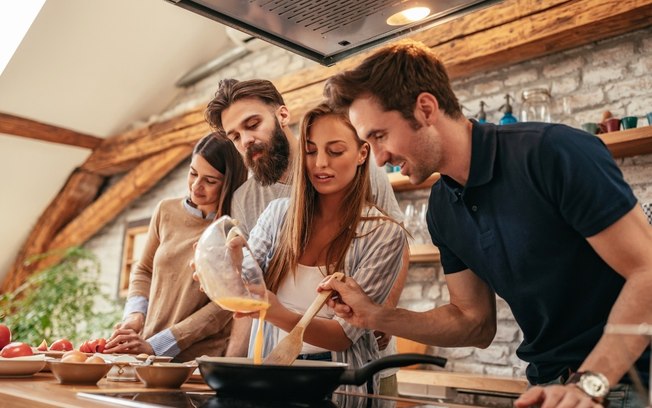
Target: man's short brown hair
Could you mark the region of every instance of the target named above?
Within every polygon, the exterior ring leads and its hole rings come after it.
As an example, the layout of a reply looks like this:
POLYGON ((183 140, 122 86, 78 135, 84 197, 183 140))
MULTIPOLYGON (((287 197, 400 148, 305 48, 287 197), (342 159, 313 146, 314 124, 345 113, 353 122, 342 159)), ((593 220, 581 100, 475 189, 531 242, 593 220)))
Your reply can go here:
POLYGON ((328 80, 325 86, 324 93, 330 104, 337 109, 347 109, 357 98, 371 96, 387 111, 396 110, 415 127, 418 127, 414 114, 416 100, 418 95, 423 92, 431 93, 437 99, 440 109, 453 118, 458 118, 463 116, 460 104, 452 89, 444 66, 431 50, 422 43, 413 41, 402 41, 381 49, 364 60, 358 67, 335 75, 328 80))
POLYGON ((225 79, 220 81, 218 88, 214 97, 208 104, 205 114, 205 118, 212 128, 220 131, 224 131, 221 118, 222 112, 238 100, 249 98, 257 98, 264 103, 276 108, 285 104, 284 100, 280 93, 270 81, 261 79, 256 79, 241 81, 234 79, 225 79))

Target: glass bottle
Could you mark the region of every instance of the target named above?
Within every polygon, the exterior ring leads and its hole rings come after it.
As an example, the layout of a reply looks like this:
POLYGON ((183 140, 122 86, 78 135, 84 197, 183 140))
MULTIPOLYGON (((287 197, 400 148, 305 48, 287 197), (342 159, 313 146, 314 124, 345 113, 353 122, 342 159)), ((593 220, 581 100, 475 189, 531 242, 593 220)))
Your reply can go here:
POLYGON ((552 98, 548 90, 544 88, 535 88, 531 89, 527 89, 522 92, 522 96, 523 102, 521 108, 521 113, 520 117, 523 122, 551 122, 551 108, 552 98))
POLYGON ((510 103, 511 96, 507 94, 505 97, 506 103, 501 106, 498 110, 503 110, 504 114, 502 118, 500 119, 499 124, 501 125, 510 124, 518 122, 517 118, 513 115, 513 111, 512 106, 510 103))

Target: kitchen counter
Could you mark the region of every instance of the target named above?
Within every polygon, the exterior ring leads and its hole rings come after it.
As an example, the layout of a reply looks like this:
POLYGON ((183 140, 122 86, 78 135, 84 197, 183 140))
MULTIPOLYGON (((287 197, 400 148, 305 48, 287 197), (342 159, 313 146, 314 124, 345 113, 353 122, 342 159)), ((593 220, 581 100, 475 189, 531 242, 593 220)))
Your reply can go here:
MULTIPOLYGON (((46 407, 110 407, 115 405, 98 402, 78 397, 77 392, 90 392, 113 391, 134 392, 151 391, 155 389, 146 389, 141 382, 120 382, 108 381, 104 377, 97 386, 89 385, 61 385, 51 373, 41 372, 31 377, 17 378, 0 378, 0 406, 5 407, 37 408, 46 407)), ((210 391, 209 387, 202 383, 185 383, 181 390, 190 391, 210 391)))
MULTIPOLYGON (((149 389, 139 382, 115 382, 102 379, 97 386, 85 385, 60 385, 52 374, 41 372, 31 377, 19 378, 0 378, 0 406, 5 407, 32 408, 53 407, 60 408, 113 407, 120 406, 143 407, 197 407, 234 407, 271 408, 296 406, 285 402, 259 401, 239 401, 218 399, 205 383, 187 383, 179 390, 149 389)), ((479 405, 469 401, 463 403, 439 400, 435 402, 424 398, 382 398, 366 395, 354 395, 335 393, 332 401, 320 401, 316 403, 295 405, 300 407, 353 408, 369 407, 380 408, 407 408, 432 407, 434 402, 438 407, 463 408, 479 405)))

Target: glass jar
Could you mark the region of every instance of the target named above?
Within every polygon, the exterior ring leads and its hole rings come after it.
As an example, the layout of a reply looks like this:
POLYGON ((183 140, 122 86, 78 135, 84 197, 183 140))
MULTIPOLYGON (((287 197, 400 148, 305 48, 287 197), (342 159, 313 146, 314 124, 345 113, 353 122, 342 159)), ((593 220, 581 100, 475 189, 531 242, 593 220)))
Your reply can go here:
POLYGON ((523 102, 521 108, 521 113, 520 117, 522 122, 551 122, 551 113, 552 98, 548 90, 544 88, 535 88, 524 90, 522 93, 523 102))

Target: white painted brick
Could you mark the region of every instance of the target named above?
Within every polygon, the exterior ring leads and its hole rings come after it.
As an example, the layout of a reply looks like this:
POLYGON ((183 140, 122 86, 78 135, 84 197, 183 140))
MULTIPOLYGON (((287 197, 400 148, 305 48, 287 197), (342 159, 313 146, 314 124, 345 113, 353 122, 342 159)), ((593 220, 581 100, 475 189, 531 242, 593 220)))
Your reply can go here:
POLYGON ((628 79, 615 84, 611 84, 604 86, 609 100, 626 100, 622 102, 628 102, 629 98, 638 97, 642 95, 652 95, 652 79, 648 76, 628 79))
POLYGON ((484 374, 484 364, 477 363, 457 362, 449 362, 449 365, 454 372, 466 373, 479 374, 484 374))
POLYGON ((423 286, 420 284, 406 284, 402 292, 401 297, 402 300, 418 300, 423 299, 423 286))
POLYGON ((436 303, 431 300, 415 300, 409 301, 401 300, 398 307, 417 312, 424 312, 432 309, 436 307, 436 303))
POLYGON ((639 166, 628 167, 622 169, 624 176, 627 182, 634 185, 641 184, 650 184, 652 180, 652 165, 637 165, 639 166))
POLYGON ((573 91, 577 90, 580 84, 580 79, 579 74, 570 74, 563 77, 557 78, 551 83, 551 88, 550 92, 554 100, 559 100, 559 96, 562 95, 567 94, 573 91))
POLYGON ((639 60, 634 62, 631 67, 633 75, 637 76, 641 76, 648 75, 652 72, 652 55, 648 54, 648 55, 641 56, 639 60))
POLYGON ((626 72, 624 67, 599 66, 601 67, 588 67, 584 70, 583 81, 584 85, 591 86, 591 87, 608 83, 619 79, 625 77, 626 72))
POLYGON ((592 64, 599 65, 617 66, 621 65, 626 61, 631 60, 634 56, 634 44, 630 42, 628 43, 623 43, 607 48, 601 49, 597 52, 590 53, 590 58, 592 64))
POLYGON ((497 326, 497 330, 494 342, 508 343, 512 342, 516 339, 517 335, 520 330, 518 326, 512 321, 511 322, 505 321, 501 321, 497 326))
POLYGON ((602 104, 604 101, 604 93, 601 89, 597 88, 587 89, 574 93, 569 97, 571 106, 576 109, 580 109, 593 107, 602 104))
POLYGON ((518 72, 519 73, 514 72, 509 76, 505 79, 505 86, 511 86, 524 85, 528 87, 532 87, 532 83, 538 79, 539 77, 538 73, 536 69, 530 69, 522 71, 518 72))
POLYGON ((501 92, 504 86, 502 81, 494 80, 495 81, 490 81, 478 84, 474 86, 473 95, 494 93, 501 92))
POLYGON ((514 373, 515 369, 514 367, 506 366, 486 365, 484 370, 484 374, 490 375, 492 376, 507 377, 511 378, 515 377, 514 373))
POLYGON ((474 354, 478 361, 485 363, 494 364, 506 364, 511 351, 506 346, 492 345, 486 349, 475 349, 474 354))
POLYGON ((441 296, 441 289, 439 285, 437 284, 433 284, 435 285, 430 285, 430 287, 426 287, 425 290, 425 297, 428 299, 439 299, 441 296))
POLYGON ((583 58, 577 55, 576 57, 554 62, 554 63, 545 65, 542 72, 543 76, 549 78, 555 78, 555 81, 559 79, 556 77, 566 77, 572 74, 579 72, 585 63, 583 58))
POLYGON ((436 280, 436 269, 432 265, 424 263, 425 264, 416 264, 420 266, 411 266, 415 264, 411 264, 408 273, 407 282, 432 282, 436 280))
POLYGON ((435 348, 434 352, 433 354, 442 356, 451 360, 460 360, 469 357, 473 356, 475 349, 474 347, 460 347, 446 348, 440 347, 442 348, 435 348))
POLYGON ((645 116, 647 113, 652 112, 652 92, 650 94, 639 97, 631 98, 629 103, 626 107, 627 114, 634 116, 639 116, 638 127, 642 127, 652 125, 652 124, 648 122, 645 116))

